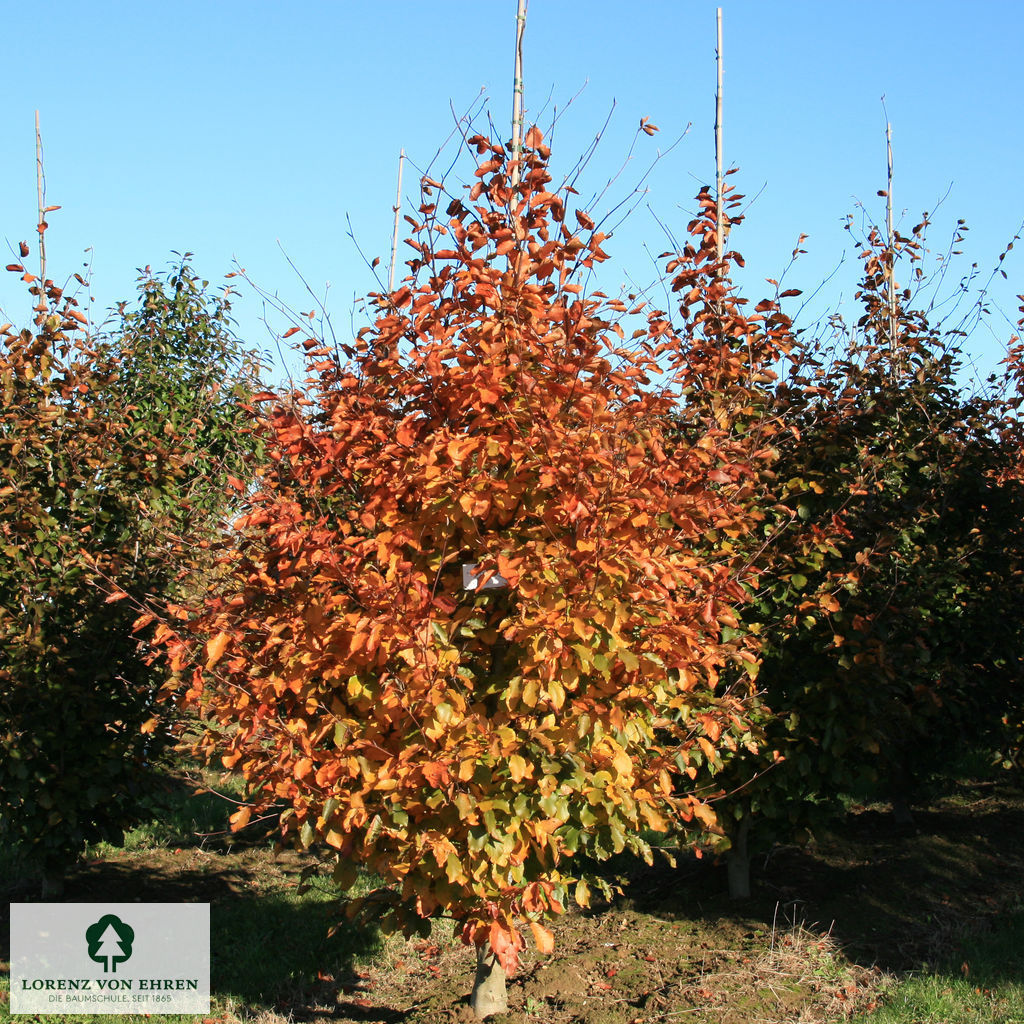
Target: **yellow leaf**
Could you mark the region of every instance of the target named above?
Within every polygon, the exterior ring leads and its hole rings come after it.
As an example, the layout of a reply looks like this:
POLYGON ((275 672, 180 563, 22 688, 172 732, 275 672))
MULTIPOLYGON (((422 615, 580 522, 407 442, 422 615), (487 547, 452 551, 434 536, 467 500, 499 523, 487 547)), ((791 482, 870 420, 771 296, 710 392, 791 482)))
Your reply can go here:
POLYGON ((612 761, 614 767, 618 778, 620 779, 633 777, 633 762, 629 755, 622 748, 615 745, 615 752, 612 761))
POLYGON ((717 817, 711 807, 706 804, 695 801, 690 805, 694 816, 708 828, 712 828, 718 825, 717 817))
POLYGON ((593 635, 594 631, 590 623, 580 618, 572 618, 571 623, 574 632, 583 640, 587 640, 593 635))
POLYGON ((551 680, 547 688, 548 696, 552 704, 556 710, 561 710, 565 702, 565 691, 561 683, 557 680, 551 680))
POLYGON ((534 679, 527 679, 523 687, 522 694, 522 700, 525 705, 532 708, 536 706, 539 692, 538 682, 534 679))
POLYGON ((590 889, 586 882, 581 879, 577 883, 574 894, 576 903, 581 907, 585 908, 590 905, 590 889))
POLYGON ((511 776, 514 782, 518 783, 528 774, 528 765, 525 759, 519 754, 513 754, 509 760, 509 765, 511 776))
POLYGON ((619 659, 628 672, 636 672, 639 668, 639 660, 633 651, 627 648, 621 648, 618 653, 619 659))

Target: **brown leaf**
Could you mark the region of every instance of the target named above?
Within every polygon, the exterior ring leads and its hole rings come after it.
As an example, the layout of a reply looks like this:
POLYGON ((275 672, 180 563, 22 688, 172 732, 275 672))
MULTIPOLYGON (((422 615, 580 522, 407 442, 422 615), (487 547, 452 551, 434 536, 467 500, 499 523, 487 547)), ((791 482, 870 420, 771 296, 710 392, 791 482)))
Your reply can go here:
POLYGON ((536 125, 533 125, 527 133, 524 142, 527 147, 532 149, 536 149, 542 145, 543 141, 543 135, 536 125))

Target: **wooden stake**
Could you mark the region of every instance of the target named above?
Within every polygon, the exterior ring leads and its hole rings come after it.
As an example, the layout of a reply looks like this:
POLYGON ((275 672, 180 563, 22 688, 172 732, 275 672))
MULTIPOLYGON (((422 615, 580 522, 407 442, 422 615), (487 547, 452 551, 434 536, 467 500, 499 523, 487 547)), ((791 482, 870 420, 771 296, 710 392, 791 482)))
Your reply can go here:
POLYGON ((717 73, 715 128, 716 170, 716 218, 717 260, 720 266, 723 262, 724 254, 723 165, 723 78, 722 11, 721 6, 717 10, 717 47, 716 51, 717 73))
POLYGON ((41 304, 46 301, 45 277, 46 269, 45 230, 44 222, 45 192, 39 111, 35 110, 36 155, 38 216, 37 228, 39 239, 40 269, 39 278, 39 299, 41 304))
POLYGON ((402 175, 405 156, 403 147, 400 152, 396 201, 394 208, 394 221, 392 251, 389 272, 389 292, 394 290, 394 276, 397 254, 399 223, 401 203, 402 175))
POLYGON ((523 129, 523 80, 522 43, 526 20, 528 0, 518 0, 516 24, 515 63, 514 78, 512 126, 512 157, 514 164, 510 177, 513 188, 519 184, 523 129))

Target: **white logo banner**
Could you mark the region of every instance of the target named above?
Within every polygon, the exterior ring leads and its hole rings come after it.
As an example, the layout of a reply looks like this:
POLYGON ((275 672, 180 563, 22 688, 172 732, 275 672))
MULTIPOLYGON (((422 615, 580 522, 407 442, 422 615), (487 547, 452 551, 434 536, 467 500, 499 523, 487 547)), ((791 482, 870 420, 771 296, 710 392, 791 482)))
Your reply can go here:
POLYGON ((10 1013, 15 1014, 128 1014, 209 1013, 210 917, 208 904, 134 903, 11 903, 10 948, 10 1013))

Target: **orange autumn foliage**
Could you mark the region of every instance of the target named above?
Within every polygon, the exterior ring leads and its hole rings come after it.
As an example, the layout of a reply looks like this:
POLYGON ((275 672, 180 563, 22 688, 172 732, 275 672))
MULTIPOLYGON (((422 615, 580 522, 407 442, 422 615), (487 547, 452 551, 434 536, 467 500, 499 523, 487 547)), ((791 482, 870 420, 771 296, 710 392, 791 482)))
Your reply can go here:
POLYGON ((456 917, 466 942, 489 946, 510 973, 524 944, 523 918, 543 951, 554 941, 540 921, 603 883, 572 869, 576 852, 599 859, 628 848, 650 857, 641 830, 666 830, 678 815, 714 828, 714 813, 685 783, 718 749, 752 741, 745 717, 757 653, 721 632, 745 597, 743 539, 758 525, 755 467, 771 459, 771 424, 758 422, 757 388, 778 348, 768 310, 744 319, 712 265, 706 193, 689 248, 669 266, 687 298, 681 328, 667 312, 585 291, 589 269, 607 258, 599 226, 582 210, 569 215, 570 192, 551 189, 547 148, 536 128, 526 138, 520 183, 510 184, 507 150, 480 135, 468 140, 477 157, 476 182, 459 195, 425 179, 409 276, 395 292, 371 295, 376 319, 341 351, 313 337, 304 342, 312 374, 302 394, 262 397, 270 456, 205 604, 162 626, 158 637, 177 676, 167 695, 201 710, 207 731, 200 746, 248 779, 254 809, 283 805, 282 831, 300 845, 334 848, 337 883, 348 887, 361 863, 391 884, 371 902, 385 910, 384 924, 410 931, 439 913, 456 917), (730 688, 722 684, 722 669, 735 664, 752 669, 730 688), (475 587, 464 588, 464 566, 476 566, 475 587), (629 342, 622 323, 641 324, 629 342))

